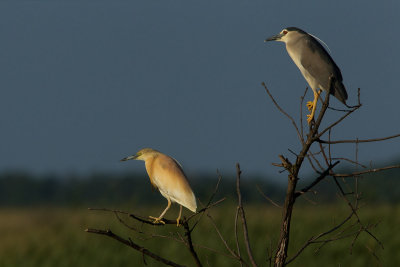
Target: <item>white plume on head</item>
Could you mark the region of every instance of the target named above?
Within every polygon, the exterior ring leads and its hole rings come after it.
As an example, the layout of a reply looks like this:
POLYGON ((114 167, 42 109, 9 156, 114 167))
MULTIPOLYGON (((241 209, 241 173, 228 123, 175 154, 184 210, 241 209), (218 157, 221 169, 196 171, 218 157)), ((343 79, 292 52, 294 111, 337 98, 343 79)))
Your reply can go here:
POLYGON ((326 43, 316 36, 310 33, 307 33, 319 41, 326 47, 329 52, 330 54, 331 52, 331 51, 326 43))

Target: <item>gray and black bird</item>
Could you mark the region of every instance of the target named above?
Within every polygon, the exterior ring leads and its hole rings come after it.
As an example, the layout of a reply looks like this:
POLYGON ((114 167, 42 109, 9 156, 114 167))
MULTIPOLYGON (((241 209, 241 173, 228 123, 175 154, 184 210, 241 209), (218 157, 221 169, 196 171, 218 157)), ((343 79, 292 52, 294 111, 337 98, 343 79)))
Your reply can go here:
POLYGON ((279 41, 285 43, 287 52, 297 66, 314 93, 314 100, 307 102, 307 107, 312 113, 306 117, 309 125, 315 114, 316 106, 318 98, 321 92, 318 88, 327 92, 329 89, 331 75, 334 79, 333 87, 330 93, 336 97, 341 102, 348 107, 350 107, 345 103, 348 97, 345 87, 342 82, 342 75, 340 70, 329 54, 324 48, 313 36, 298 28, 294 27, 289 27, 284 29, 278 34, 268 38, 264 41, 279 41))

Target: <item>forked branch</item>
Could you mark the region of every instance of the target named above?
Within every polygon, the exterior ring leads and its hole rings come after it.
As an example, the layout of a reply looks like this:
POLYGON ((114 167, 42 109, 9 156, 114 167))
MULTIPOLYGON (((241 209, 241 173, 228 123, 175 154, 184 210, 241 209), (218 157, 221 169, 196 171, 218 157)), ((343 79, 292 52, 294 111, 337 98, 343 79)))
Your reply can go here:
MULTIPOLYGON (((349 161, 357 166, 366 167, 359 163, 357 158, 358 146, 356 148, 356 160, 341 158, 331 158, 331 145, 342 143, 361 143, 382 141, 400 137, 400 133, 389 137, 358 140, 342 140, 330 141, 331 130, 358 109, 362 106, 360 102, 360 88, 358 91, 358 105, 354 106, 347 106, 349 110, 338 110, 330 108, 332 110, 345 112, 342 116, 319 132, 319 128, 325 113, 329 107, 329 94, 330 90, 327 92, 318 115, 311 123, 308 133, 303 133, 303 121, 300 117, 301 133, 298 129, 297 125, 292 116, 280 107, 274 99, 264 83, 263 84, 264 88, 279 111, 285 115, 293 124, 301 142, 302 148, 299 153, 291 153, 296 156, 296 160, 290 160, 279 154, 282 164, 272 164, 284 168, 288 173, 288 183, 285 201, 283 208, 282 216, 281 233, 276 252, 274 262, 274 266, 283 266, 294 260, 305 248, 311 244, 316 243, 326 244, 326 243, 350 236, 347 232, 344 235, 344 230, 339 232, 333 237, 322 239, 321 238, 340 229, 352 218, 356 218, 356 222, 353 226, 359 226, 357 231, 351 233, 355 236, 352 245, 361 232, 365 232, 375 239, 380 244, 379 240, 369 231, 370 225, 363 225, 357 213, 359 196, 358 189, 358 181, 356 181, 356 186, 354 194, 355 198, 355 205, 352 204, 339 184, 336 177, 356 177, 363 174, 382 171, 396 168, 400 168, 400 164, 373 169, 366 170, 345 174, 334 174, 333 169, 340 161, 331 162, 338 159, 349 161), (287 256, 290 233, 291 216, 296 198, 311 190, 316 185, 327 176, 331 176, 337 184, 343 197, 351 209, 350 215, 340 223, 327 231, 311 238, 287 261, 287 256), (314 171, 320 175, 311 182, 311 183, 299 191, 296 191, 299 172, 303 165, 305 157, 307 159, 314 171), (319 148, 318 152, 313 153, 309 150, 313 144, 317 144, 319 148), (329 140, 322 140, 322 136, 329 132, 329 140), (328 152, 325 151, 326 147, 321 144, 328 144, 328 152)), ((334 80, 331 76, 329 88, 332 88, 334 80)), ((300 113, 302 114, 302 104, 304 99, 304 95, 301 99, 300 113)))

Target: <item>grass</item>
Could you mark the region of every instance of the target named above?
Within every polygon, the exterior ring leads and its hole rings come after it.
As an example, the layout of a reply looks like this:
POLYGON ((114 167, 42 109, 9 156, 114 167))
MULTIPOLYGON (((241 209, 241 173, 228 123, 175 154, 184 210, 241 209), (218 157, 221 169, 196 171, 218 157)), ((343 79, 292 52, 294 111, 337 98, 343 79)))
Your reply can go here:
MULTIPOLYGON (((125 218, 127 222, 142 231, 161 236, 166 236, 170 238, 154 237, 132 231, 121 225, 112 213, 89 211, 85 208, 39 207, 35 208, 0 208, 0 266, 142 266, 144 258, 148 266, 160 266, 160 264, 136 251, 109 238, 84 232, 86 228, 110 229, 125 238, 131 237, 133 241, 168 259, 190 266, 195 265, 183 243, 171 240, 171 238, 179 239, 184 230, 173 226, 157 227, 143 225, 125 218)), ((400 237, 398 233, 400 222, 400 206, 380 205, 371 207, 363 207, 360 213, 361 220, 365 223, 380 223, 372 231, 384 245, 384 249, 372 238, 363 232, 356 241, 350 255, 350 249, 353 237, 326 244, 316 252, 320 244, 310 246, 291 266, 400 266, 400 256, 398 252, 400 237)), ((318 206, 304 205, 295 207, 292 224, 289 257, 310 237, 326 230, 348 214, 347 208, 340 205, 326 205, 318 206)), ((280 212, 278 208, 261 205, 245 206, 253 252, 257 262, 262 266, 267 266, 268 253, 275 248, 279 235, 280 212)), ((224 203, 212 211, 212 216, 232 249, 236 249, 234 238, 234 227, 235 205, 224 203)), ((224 254, 228 253, 215 231, 208 217, 204 216, 193 233, 194 242, 200 246, 207 246, 224 254)), ((210 266, 238 266, 234 260, 198 246, 199 256, 207 267, 207 261, 210 266)), ((157 215, 164 207, 144 207, 134 212, 143 215, 157 215)), ((178 212, 175 206, 173 210, 167 213, 167 218, 174 218, 178 212)), ((245 256, 245 248, 241 246, 241 252, 245 256)), ((242 241, 242 231, 238 236, 242 241)))

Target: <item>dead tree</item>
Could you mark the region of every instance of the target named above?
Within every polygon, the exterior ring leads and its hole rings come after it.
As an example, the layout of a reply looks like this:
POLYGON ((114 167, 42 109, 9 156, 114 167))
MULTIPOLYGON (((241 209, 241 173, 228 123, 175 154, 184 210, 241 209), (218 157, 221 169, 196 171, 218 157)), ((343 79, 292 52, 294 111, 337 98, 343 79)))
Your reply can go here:
MULTIPOLYGON (((358 144, 369 142, 377 142, 399 137, 399 134, 382 138, 361 140, 357 139, 351 140, 331 140, 331 132, 333 128, 361 107, 360 98, 360 93, 358 93, 358 105, 346 110, 338 111, 344 113, 339 118, 324 129, 320 129, 322 120, 329 107, 329 94, 326 94, 316 120, 314 120, 306 131, 303 126, 302 114, 300 114, 300 120, 299 124, 285 111, 280 107, 264 83, 264 88, 275 105, 292 123, 302 146, 298 153, 291 151, 295 156, 292 160, 282 155, 278 155, 281 162, 273 165, 281 168, 288 173, 288 181, 285 199, 282 209, 282 221, 280 227, 280 235, 276 250, 271 251, 269 265, 284 266, 294 261, 308 246, 317 244, 320 248, 328 243, 345 238, 352 237, 351 249, 361 233, 367 234, 382 246, 381 241, 370 231, 375 225, 365 224, 358 214, 360 195, 358 191, 358 179, 362 174, 381 171, 394 168, 400 168, 400 164, 378 168, 368 168, 358 162, 358 144), (292 213, 297 199, 312 191, 315 186, 328 177, 333 180, 341 196, 349 208, 348 214, 342 221, 320 233, 313 234, 301 247, 296 248, 289 256, 288 252, 290 237, 290 227, 292 223, 292 213), (332 146, 339 143, 347 143, 356 144, 356 160, 341 157, 337 158, 331 156, 332 146), (305 163, 309 164, 315 172, 315 178, 305 187, 298 189, 299 172, 303 168, 305 163), (364 170, 350 173, 336 173, 335 170, 341 161, 347 161, 364 170), (355 187, 349 195, 339 179, 350 178, 355 180, 355 187), (318 148, 314 151, 310 150, 318 148)), ((242 266, 259 266, 253 254, 253 247, 248 233, 249 231, 241 193, 241 173, 240 164, 236 163, 236 188, 237 204, 234 221, 234 244, 230 244, 217 225, 210 211, 218 206, 225 198, 215 201, 214 199, 222 176, 218 172, 218 181, 207 203, 196 213, 180 221, 184 231, 183 235, 176 231, 176 235, 162 236, 136 228, 120 216, 127 216, 133 221, 158 227, 167 227, 172 224, 175 230, 176 220, 163 219, 163 223, 154 221, 142 216, 119 210, 103 209, 90 209, 113 213, 121 224, 130 230, 150 238, 162 238, 183 244, 191 254, 194 266, 203 266, 204 264, 198 255, 198 249, 205 249, 221 256, 235 260, 242 266), (193 240, 192 232, 198 227, 198 223, 206 217, 227 252, 218 251, 210 247, 201 246, 193 240), (241 230, 243 237, 238 237, 241 230)), ((161 263, 171 266, 184 266, 173 259, 168 259, 163 255, 159 255, 129 238, 125 238, 115 233, 110 228, 105 230, 89 228, 85 232, 107 236, 161 263)), ((302 110, 304 95, 300 100, 300 110, 302 110)), ((277 205, 276 203, 264 195, 272 204, 277 205)), ((258 250, 266 248, 255 248, 258 250)))
MULTIPOLYGON (((352 107, 348 110, 334 110, 344 112, 338 119, 322 130, 320 128, 322 120, 329 107, 329 101, 330 93, 326 94, 325 98, 322 102, 322 106, 316 119, 311 122, 309 129, 305 133, 301 113, 300 120, 300 128, 293 118, 279 106, 264 83, 262 84, 264 88, 277 108, 281 112, 290 120, 296 131, 301 145, 301 149, 299 153, 294 153, 296 158, 292 161, 282 155, 279 155, 281 163, 273 165, 283 168, 288 174, 288 182, 285 199, 282 211, 282 220, 279 239, 274 259, 274 266, 283 266, 295 260, 309 245, 318 243, 323 245, 333 241, 348 237, 350 235, 340 231, 346 223, 355 217, 358 229, 351 233, 353 238, 352 246, 362 231, 371 236, 378 244, 383 245, 373 234, 370 230, 371 225, 365 225, 360 218, 358 214, 360 196, 358 190, 358 177, 362 174, 381 171, 394 168, 400 168, 400 164, 376 169, 369 169, 358 162, 357 155, 355 160, 344 158, 332 158, 331 153, 332 145, 340 143, 352 143, 377 142, 399 137, 399 134, 387 137, 363 140, 344 140, 334 141, 330 140, 331 134, 331 130, 350 115, 361 107, 360 98, 360 89, 358 92, 358 105, 352 107), (330 229, 311 237, 302 247, 288 259, 288 251, 290 236, 290 228, 292 220, 292 213, 297 198, 302 196, 308 192, 321 181, 328 176, 333 179, 342 197, 349 207, 349 215, 342 221, 330 229), (306 160, 316 172, 316 178, 307 186, 298 191, 297 185, 299 178, 299 172, 303 167, 306 160), (365 167, 364 171, 342 174, 335 173, 334 168, 340 163, 340 159, 346 161, 358 166, 365 167), (350 177, 356 179, 356 187, 352 192, 354 202, 351 200, 343 187, 338 180, 338 177, 350 177), (333 233, 337 233, 333 238, 322 239, 333 233), (311 147, 317 147, 317 152, 311 152, 311 147)), ((300 110, 302 110, 304 95, 300 102, 300 110)), ((330 87, 333 85, 333 78, 331 78, 330 87)))

